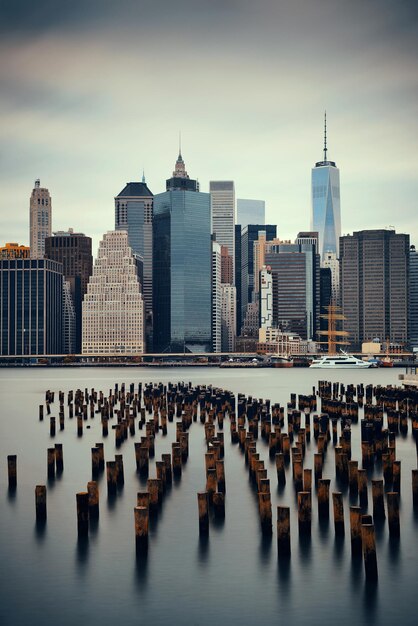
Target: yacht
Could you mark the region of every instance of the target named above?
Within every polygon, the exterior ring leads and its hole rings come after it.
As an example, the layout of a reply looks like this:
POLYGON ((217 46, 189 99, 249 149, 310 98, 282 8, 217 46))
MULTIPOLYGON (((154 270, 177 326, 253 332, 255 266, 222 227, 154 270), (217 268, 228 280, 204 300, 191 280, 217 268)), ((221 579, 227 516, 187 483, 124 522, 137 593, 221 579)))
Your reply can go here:
POLYGON ((325 355, 320 358, 313 360, 310 366, 311 368, 326 369, 348 369, 369 368, 373 366, 373 364, 362 360, 354 356, 341 351, 341 354, 329 355, 325 355))

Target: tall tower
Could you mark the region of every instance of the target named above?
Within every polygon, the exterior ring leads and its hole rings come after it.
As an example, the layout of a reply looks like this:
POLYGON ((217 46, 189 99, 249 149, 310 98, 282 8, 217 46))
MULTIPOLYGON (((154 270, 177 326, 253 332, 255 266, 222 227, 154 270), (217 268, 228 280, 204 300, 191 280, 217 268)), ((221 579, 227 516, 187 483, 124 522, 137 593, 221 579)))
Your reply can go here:
POLYGON ((40 188, 40 180, 37 179, 30 198, 30 249, 32 258, 44 258, 45 250, 45 238, 51 236, 51 197, 47 188, 40 188))
POLYGON ((339 239, 341 232, 340 191, 340 185, 339 170, 334 161, 329 161, 327 155, 328 150, 327 145, 327 126, 326 113, 325 111, 324 126, 324 159, 317 162, 312 170, 312 209, 311 230, 319 233, 319 251, 322 263, 326 252, 334 252, 339 258, 339 239))
POLYGON ((211 239, 210 194, 199 192, 197 182, 188 177, 181 154, 179 154, 172 178, 167 180, 167 191, 154 196, 153 243, 153 290, 154 352, 208 352, 211 347, 211 262, 212 252, 211 239))
POLYGON ((82 354, 140 354, 144 352, 144 305, 138 275, 137 262, 128 243, 128 235, 126 231, 109 231, 102 239, 82 307, 82 354))
POLYGON ((234 262, 235 240, 235 194, 233 181, 210 181, 211 210, 212 232, 217 242, 228 249, 228 253, 231 258, 232 266, 232 274, 230 284, 234 284, 234 262))

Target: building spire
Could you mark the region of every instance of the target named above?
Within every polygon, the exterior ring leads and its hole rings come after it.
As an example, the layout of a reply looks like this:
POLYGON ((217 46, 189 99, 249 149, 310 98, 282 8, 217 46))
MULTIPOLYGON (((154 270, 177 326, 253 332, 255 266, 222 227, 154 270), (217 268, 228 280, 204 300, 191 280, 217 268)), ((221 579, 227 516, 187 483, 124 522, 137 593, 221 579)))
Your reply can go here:
POLYGON ((142 183, 145 184, 146 182, 144 170, 144 169, 143 167, 142 179, 142 183))
POLYGON ((179 131, 179 157, 181 157, 181 131, 179 131))
POLYGON ((327 122, 326 111, 325 109, 324 118, 324 161, 327 161, 327 122))

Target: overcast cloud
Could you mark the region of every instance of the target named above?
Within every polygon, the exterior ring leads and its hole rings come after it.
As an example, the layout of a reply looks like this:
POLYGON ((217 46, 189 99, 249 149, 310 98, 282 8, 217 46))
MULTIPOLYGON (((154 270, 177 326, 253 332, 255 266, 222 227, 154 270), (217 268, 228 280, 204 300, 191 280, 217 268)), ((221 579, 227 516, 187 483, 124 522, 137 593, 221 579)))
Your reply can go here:
POLYGON ((114 227, 113 199, 128 180, 139 180, 144 166, 147 181, 154 194, 163 191, 178 152, 178 132, 182 131, 182 152, 190 175, 199 179, 204 192, 212 179, 234 179, 237 196, 266 199, 268 222, 277 223, 279 236, 293 239, 298 230, 310 228, 310 169, 322 156, 322 125, 324 108, 328 114, 329 157, 341 168, 342 232, 393 225, 400 232, 411 232, 412 243, 418 243, 417 207, 418 203, 418 9, 416 1, 298 0, 282 2, 236 0, 204 2, 185 0, 174 2, 79 0, 73 2, 0 0, 0 244, 9 241, 29 242, 29 198, 35 177, 51 190, 53 206, 53 230, 71 227, 94 237, 95 245, 103 232, 114 227))

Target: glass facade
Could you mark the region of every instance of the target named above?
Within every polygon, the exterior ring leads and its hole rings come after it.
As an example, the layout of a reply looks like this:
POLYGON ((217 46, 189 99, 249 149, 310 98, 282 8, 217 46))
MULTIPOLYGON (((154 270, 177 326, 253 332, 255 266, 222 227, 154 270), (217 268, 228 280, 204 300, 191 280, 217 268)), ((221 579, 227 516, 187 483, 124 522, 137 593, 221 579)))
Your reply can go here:
POLYGON ((250 224, 243 228, 241 233, 241 320, 243 321, 246 314, 247 304, 252 302, 254 286, 254 243, 258 238, 260 232, 265 232, 267 242, 277 237, 277 225, 264 225, 250 224))
POLYGON ((209 351, 211 346, 211 233, 210 194, 191 191, 185 191, 176 189, 154 196, 154 212, 153 235, 154 241, 153 264, 154 288, 153 306, 154 322, 154 352, 209 351))
POLYGON ((339 170, 333 161, 323 161, 318 163, 312 170, 312 215, 311 230, 318 232, 319 238, 319 251, 322 260, 327 252, 335 252, 339 257, 339 239, 341 233, 340 190, 339 170))
POLYGON ((62 353, 63 318, 63 285, 62 264, 47 260, 20 259, 15 261, 7 260, 0 261, 0 313, 1 317, 0 332, 0 350, 2 355, 31 355, 58 354, 62 353))

